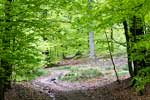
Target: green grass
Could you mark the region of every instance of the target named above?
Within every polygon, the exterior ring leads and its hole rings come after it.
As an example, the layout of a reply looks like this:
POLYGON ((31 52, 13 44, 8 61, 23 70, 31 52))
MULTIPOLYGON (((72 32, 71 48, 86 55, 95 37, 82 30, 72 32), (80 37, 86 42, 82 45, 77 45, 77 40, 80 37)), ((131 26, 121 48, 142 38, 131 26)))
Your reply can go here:
POLYGON ((59 79, 59 80, 66 81, 74 82, 75 81, 80 81, 89 79, 98 77, 103 75, 100 70, 99 70, 95 68, 89 68, 75 67, 71 67, 69 68, 70 72, 64 76, 60 76, 59 79))
POLYGON ((129 70, 128 65, 125 65, 121 68, 124 70, 128 71, 129 70))
POLYGON ((55 68, 58 70, 70 70, 75 69, 73 68, 77 66, 62 66, 60 67, 55 68))
MULTIPOLYGON (((123 70, 121 70, 117 72, 118 76, 122 76, 128 74, 130 72, 123 70)), ((115 75, 114 73, 113 75, 115 75)))
POLYGON ((35 71, 31 73, 27 73, 21 76, 19 75, 16 76, 15 79, 17 82, 25 81, 29 81, 34 79, 40 76, 47 75, 48 73, 49 72, 41 68, 39 69, 38 69, 35 71))
POLYGON ((113 66, 109 66, 108 68, 107 66, 103 68, 106 70, 113 70, 113 66))

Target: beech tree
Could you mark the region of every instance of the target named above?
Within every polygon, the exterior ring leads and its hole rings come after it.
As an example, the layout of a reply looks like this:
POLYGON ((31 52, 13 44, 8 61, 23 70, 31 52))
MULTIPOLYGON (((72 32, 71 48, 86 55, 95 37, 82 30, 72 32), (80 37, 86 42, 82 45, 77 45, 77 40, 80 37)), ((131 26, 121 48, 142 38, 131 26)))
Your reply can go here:
POLYGON ((36 72, 39 67, 43 66, 44 62, 44 55, 42 55, 43 47, 41 48, 42 37, 42 33, 45 28, 47 28, 48 24, 45 20, 47 20, 43 17, 43 13, 46 8, 45 7, 48 3, 44 0, 39 1, 35 0, 30 1, 26 0, 0 0, 0 9, 1 7, 0 16, 0 27, 1 32, 0 33, 1 40, 0 44, 1 48, 0 47, 1 52, 0 57, 0 94, 1 100, 4 100, 4 93, 9 87, 10 89, 11 81, 13 80, 17 77, 29 77, 34 72, 36 72))

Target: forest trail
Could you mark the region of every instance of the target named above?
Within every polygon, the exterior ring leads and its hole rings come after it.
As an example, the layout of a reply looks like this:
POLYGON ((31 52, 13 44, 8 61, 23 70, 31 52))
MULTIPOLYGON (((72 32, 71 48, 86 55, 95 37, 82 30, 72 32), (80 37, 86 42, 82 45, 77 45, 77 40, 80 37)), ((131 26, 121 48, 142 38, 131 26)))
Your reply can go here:
MULTIPOLYGON (((47 76, 43 76, 36 79, 37 80, 32 81, 32 83, 35 87, 33 88, 39 88, 43 90, 44 89, 45 91, 45 88, 49 88, 53 90, 64 91, 80 90, 84 90, 94 87, 100 87, 102 86, 113 82, 116 81, 116 77, 111 75, 115 73, 114 72, 112 69, 109 71, 105 71, 103 72, 104 76, 100 76, 100 77, 84 81, 78 82, 67 82, 58 80, 58 79, 60 76, 64 76, 66 74, 70 72, 67 70, 60 70, 56 68, 58 67, 52 67, 54 68, 49 68, 47 69, 51 74, 47 76)), ((88 66, 97 67, 97 66, 101 69, 103 69, 109 67, 109 68, 112 67, 111 62, 111 60, 109 59, 105 59, 105 61, 101 59, 100 59, 95 63, 96 62, 90 63, 92 62, 88 63, 90 62, 83 63, 79 62, 81 63, 75 62, 79 64, 75 65, 77 67, 83 66, 84 67, 90 67, 88 66)), ((117 66, 121 67, 124 66, 126 63, 126 57, 122 57, 121 59, 115 58, 116 67, 117 66)), ((120 77, 121 80, 121 78, 125 79, 123 78, 127 78, 130 76, 128 75, 120 77)), ((70 65, 74 63, 74 61, 69 61, 70 65)), ((66 61, 65 63, 67 63, 66 61)))
MULTIPOLYGON (((42 76, 30 82, 26 82, 22 84, 20 84, 20 86, 15 87, 13 91, 17 91, 17 92, 19 95, 19 99, 14 99, 17 100, 27 100, 136 100, 138 99, 134 97, 136 96, 132 96, 130 95, 134 93, 131 89, 128 88, 129 84, 129 78, 128 80, 129 75, 124 75, 119 77, 121 81, 121 85, 116 82, 116 77, 109 74, 106 74, 102 77, 95 78, 84 81, 78 82, 67 82, 58 80, 58 76, 59 77, 68 73, 70 71, 64 70, 59 70, 58 67, 53 67, 55 68, 47 68, 48 72, 52 72, 51 73, 50 75, 42 76), (31 99, 27 99, 27 97, 29 98, 31 99), (40 99, 37 98, 41 97, 40 98, 40 99), (20 94, 23 93, 22 95, 20 94)), ((75 62, 78 63, 77 66, 82 65, 80 66, 86 65, 94 67, 95 64, 95 66, 104 67, 110 67, 111 65, 111 61, 108 59, 104 59, 106 60, 99 59, 99 62, 95 63, 96 62, 88 64, 90 62, 82 63, 75 62)), ((117 58, 114 59, 117 67, 122 66, 126 64, 126 57, 122 57, 121 59, 117 58)), ((13 100, 12 98, 10 99, 6 99, 9 100, 13 100)), ((150 99, 143 99, 146 100, 150 100, 150 99)), ((75 64, 71 64, 69 65, 73 65, 75 64)), ((64 62, 67 63, 69 62, 64 62)))

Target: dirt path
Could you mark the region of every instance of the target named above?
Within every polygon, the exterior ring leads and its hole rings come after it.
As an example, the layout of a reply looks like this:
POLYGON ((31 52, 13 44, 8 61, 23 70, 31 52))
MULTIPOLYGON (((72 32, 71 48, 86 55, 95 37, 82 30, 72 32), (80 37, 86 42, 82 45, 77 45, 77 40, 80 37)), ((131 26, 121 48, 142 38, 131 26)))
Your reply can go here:
MULTIPOLYGON (((86 59, 72 60, 65 60, 61 62, 60 61, 60 65, 87 65, 98 66, 102 68, 104 67, 108 67, 112 66, 112 63, 110 58, 98 58, 94 61, 89 61, 86 59)), ((122 56, 118 57, 113 57, 114 61, 116 66, 119 67, 123 65, 126 65, 127 63, 127 57, 125 56, 122 56)))
MULTIPOLYGON (((7 97, 7 99, 5 100, 133 100, 137 100, 137 98, 133 99, 132 96, 128 99, 127 98, 132 92, 130 93, 128 89, 127 94, 128 95, 123 96, 120 98, 120 96, 124 89, 126 92, 126 89, 129 85, 129 81, 125 82, 124 81, 120 84, 119 85, 116 81, 116 77, 112 76, 113 75, 106 74, 102 77, 100 77, 84 81, 78 82, 65 82, 58 80, 58 77, 64 75, 68 73, 70 71, 64 70, 58 70, 55 68, 50 68, 49 71, 52 72, 51 75, 45 76, 40 77, 35 80, 34 80, 31 82, 26 82, 13 87, 15 88, 9 93, 7 93, 8 95, 11 93, 12 94, 16 93, 17 97, 14 96, 15 99, 12 98, 14 97, 11 97, 11 99, 7 97), (124 99, 121 99, 123 98, 124 96, 124 99)), ((111 61, 108 59, 104 59, 106 60, 99 59, 97 63, 90 63, 88 62, 80 64, 78 62, 78 66, 81 65, 88 65, 98 66, 101 68, 106 67, 110 67, 111 65, 111 61)), ((120 59, 116 58, 114 60, 117 66, 118 67, 122 66, 126 64, 126 58, 121 57, 123 58, 120 59)), ((126 79, 130 76, 128 75, 124 75, 119 78, 122 80, 126 79)), ((146 100, 150 100, 150 99, 144 99, 146 100)))
MULTIPOLYGON (((112 82, 116 81, 116 77, 114 76, 110 76, 109 74, 102 76, 100 76, 100 77, 88 80, 79 82, 67 82, 58 80, 58 76, 59 77, 68 73, 70 71, 62 70, 56 70, 52 69, 51 72, 52 72, 51 75, 38 78, 30 83, 35 87, 33 88, 39 88, 41 90, 46 90, 50 89, 50 90, 65 91, 63 92, 67 91, 80 90, 84 90, 94 87, 100 87, 104 85, 106 85, 112 82)), ((130 76, 128 75, 120 77, 120 79, 124 78, 128 78, 130 76)))
MULTIPOLYGON (((107 100, 111 100, 112 99, 108 99, 110 96, 111 98, 110 94, 107 93, 111 91, 109 89, 104 86, 106 86, 116 81, 116 77, 112 76, 108 74, 106 74, 102 77, 97 78, 88 80, 87 81, 75 82, 66 82, 58 80, 58 76, 59 77, 68 73, 70 71, 64 70, 59 70, 55 68, 51 68, 47 69, 51 72, 51 75, 45 76, 40 77, 35 80, 31 82, 30 83, 30 87, 37 90, 37 91, 41 91, 47 94, 51 97, 52 100, 80 100, 102 100, 99 98, 105 98, 104 100, 106 99, 105 95, 106 97, 107 95, 107 99, 107 100), (107 94, 106 96, 105 92, 105 90, 107 94), (64 98, 66 99, 61 99, 64 98), (78 99, 77 98, 78 96, 78 99)), ((91 62, 81 63, 77 63, 76 67, 77 66, 86 66, 84 67, 93 66, 99 66, 100 68, 104 68, 111 67, 111 63, 110 59, 104 59, 106 60, 100 59, 96 62, 91 62)), ((115 58, 114 60, 117 66, 123 66, 125 63, 126 65, 126 58, 120 58, 122 59, 115 58)), ((125 79, 129 77, 129 75, 124 76, 120 77, 120 79, 125 79)))

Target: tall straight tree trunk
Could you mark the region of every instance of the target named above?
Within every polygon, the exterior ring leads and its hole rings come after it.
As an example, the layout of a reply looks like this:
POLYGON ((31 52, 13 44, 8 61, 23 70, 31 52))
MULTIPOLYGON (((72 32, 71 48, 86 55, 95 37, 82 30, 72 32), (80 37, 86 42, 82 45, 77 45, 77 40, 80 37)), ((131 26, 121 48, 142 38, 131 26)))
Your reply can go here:
POLYGON ((89 50, 90 48, 89 58, 94 59, 95 59, 95 51, 94 38, 94 32, 89 32, 89 48, 90 46, 89 50))
MULTIPOLYGON (((91 27, 93 27, 91 22, 89 22, 90 24, 90 29, 91 29, 89 33, 89 58, 93 60, 94 60, 96 55, 95 52, 94 38, 94 33, 92 29, 94 29, 91 27)), ((92 5, 91 4, 92 0, 88 0, 88 4, 89 14, 89 18, 91 15, 91 13, 90 13, 92 9, 92 5)))
MULTIPOLYGON (((5 99, 4 97, 5 91, 11 87, 11 78, 12 70, 12 66, 9 61, 7 57, 2 57, 1 60, 1 64, 0 66, 3 70, 0 75, 2 75, 0 79, 0 93, 1 91, 0 96, 0 100, 4 100, 5 99)), ((12 9, 11 4, 12 0, 6 0, 5 7, 4 5, 5 9, 5 13, 4 11, 5 15, 5 21, 6 25, 4 30, 3 33, 2 39, 3 51, 6 51, 6 53, 10 53, 7 51, 9 51, 11 44, 10 46, 11 42, 11 37, 12 39, 11 30, 12 27, 11 22, 11 18, 12 20, 11 11, 12 9)))
POLYGON ((131 77, 135 76, 134 75, 133 66, 132 66, 131 53, 131 45, 130 41, 131 41, 128 30, 128 26, 127 21, 123 21, 123 23, 125 34, 127 46, 127 52, 128 64, 129 72, 131 77))

